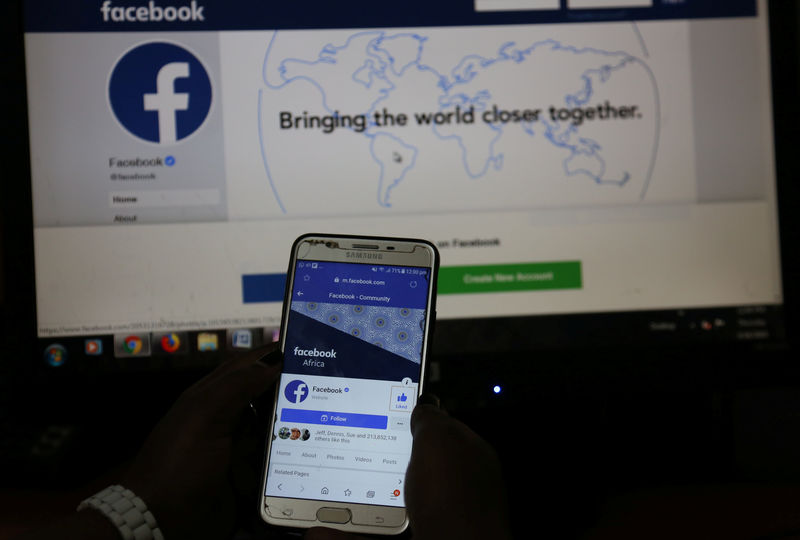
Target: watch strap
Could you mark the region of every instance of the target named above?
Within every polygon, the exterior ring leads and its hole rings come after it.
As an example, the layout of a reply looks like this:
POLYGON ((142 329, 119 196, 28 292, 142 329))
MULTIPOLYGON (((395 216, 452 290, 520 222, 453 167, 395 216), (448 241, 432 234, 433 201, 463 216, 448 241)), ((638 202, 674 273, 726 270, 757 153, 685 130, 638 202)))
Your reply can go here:
POLYGON ((92 508, 104 514, 117 528, 124 540, 165 540, 156 522, 155 518, 141 498, 137 496, 130 490, 118 485, 112 485, 91 496, 80 503, 76 510, 80 511, 86 508, 92 508))

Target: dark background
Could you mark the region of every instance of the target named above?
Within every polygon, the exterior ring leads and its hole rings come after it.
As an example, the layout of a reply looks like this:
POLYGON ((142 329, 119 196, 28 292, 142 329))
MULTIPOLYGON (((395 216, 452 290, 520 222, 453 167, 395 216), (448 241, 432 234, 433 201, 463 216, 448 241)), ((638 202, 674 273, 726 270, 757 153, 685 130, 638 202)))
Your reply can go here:
MULTIPOLYGON (((504 332, 504 338, 478 353, 435 354, 436 375, 431 385, 451 414, 465 421, 496 447, 505 470, 516 535, 571 538, 587 535, 612 538, 695 537, 756 538, 800 537, 800 371, 797 366, 798 242, 798 103, 798 2, 771 1, 775 125, 786 322, 786 343, 742 344, 732 343, 629 343, 621 333, 591 346, 581 345, 581 336, 566 332, 562 343, 515 347, 513 336, 525 334, 524 326, 504 332), (505 387, 499 397, 489 390, 497 382, 505 387)), ((12 1, 2 6, 5 53, 2 72, 4 95, 3 161, 0 176, 2 219, 0 226, 2 337, 0 344, 0 539, 72 511, 80 500, 117 479, 116 473, 134 453, 148 431, 181 391, 204 371, 110 373, 88 369, 61 373, 44 373, 36 360, 32 236, 20 5, 12 1)), ((571 331, 596 331, 591 322, 571 331)), ((495 335, 489 322, 483 336, 495 335)), ((452 339, 444 326, 441 339, 452 339)))

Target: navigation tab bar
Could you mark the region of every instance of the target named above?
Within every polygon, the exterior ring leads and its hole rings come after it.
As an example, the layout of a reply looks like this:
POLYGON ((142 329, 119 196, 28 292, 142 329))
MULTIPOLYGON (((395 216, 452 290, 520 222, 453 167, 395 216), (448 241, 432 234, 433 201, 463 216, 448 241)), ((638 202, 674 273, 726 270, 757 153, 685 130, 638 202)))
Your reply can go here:
POLYGON ((276 442, 273 447, 271 461, 272 465, 289 465, 301 467, 327 467, 348 470, 357 470, 386 473, 404 473, 408 464, 408 457, 401 458, 399 455, 359 450, 321 448, 312 446, 301 449, 289 447, 295 444, 290 442, 281 444, 276 442))

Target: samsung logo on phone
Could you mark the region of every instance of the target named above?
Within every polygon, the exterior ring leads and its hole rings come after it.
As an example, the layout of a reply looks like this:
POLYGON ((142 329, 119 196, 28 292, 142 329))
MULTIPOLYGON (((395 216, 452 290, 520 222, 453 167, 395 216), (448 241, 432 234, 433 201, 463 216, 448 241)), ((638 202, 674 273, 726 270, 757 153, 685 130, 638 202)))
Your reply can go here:
POLYGON ((361 252, 354 252, 346 251, 346 258, 379 260, 383 258, 383 254, 379 253, 361 252))

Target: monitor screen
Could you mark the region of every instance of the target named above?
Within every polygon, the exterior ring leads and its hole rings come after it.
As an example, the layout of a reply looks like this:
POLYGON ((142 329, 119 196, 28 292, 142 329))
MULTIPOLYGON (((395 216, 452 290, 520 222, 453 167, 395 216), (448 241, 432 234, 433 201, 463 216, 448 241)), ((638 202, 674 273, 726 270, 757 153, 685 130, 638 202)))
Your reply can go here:
POLYGON ((306 232, 426 238, 438 245, 442 263, 438 287, 438 334, 443 354, 478 340, 463 328, 516 326, 528 344, 557 340, 565 324, 603 321, 617 339, 766 341, 780 338, 782 294, 774 157, 768 23, 766 1, 540 0, 483 0, 433 3, 413 0, 398 11, 358 0, 343 7, 324 2, 274 3, 204 0, 62 2, 25 2, 25 49, 33 211, 37 334, 43 363, 55 367, 94 357, 118 365, 187 366, 275 339, 279 325, 291 242, 306 232))

